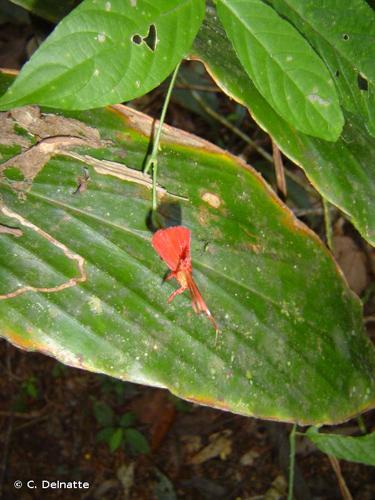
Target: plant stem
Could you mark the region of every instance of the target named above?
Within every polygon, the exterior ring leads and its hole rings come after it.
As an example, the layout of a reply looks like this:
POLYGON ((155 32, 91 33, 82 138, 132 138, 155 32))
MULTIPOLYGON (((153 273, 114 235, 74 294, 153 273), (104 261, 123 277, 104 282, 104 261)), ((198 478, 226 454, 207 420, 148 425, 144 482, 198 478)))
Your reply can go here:
POLYGON ((329 203, 325 198, 323 195, 322 200, 324 212, 325 229, 326 235, 326 240, 328 248, 333 252, 332 228, 332 225, 329 203))
POLYGON ((285 172, 283 163, 281 153, 276 143, 272 139, 272 145, 274 165, 276 180, 277 188, 279 192, 283 195, 285 200, 287 197, 287 186, 285 176, 285 172))
POLYGON ((289 469, 288 492, 288 500, 293 500, 294 477, 295 461, 296 434, 297 425, 295 424, 294 424, 289 436, 290 449, 289 460, 289 469))
MULTIPOLYGON (((231 131, 259 153, 263 158, 273 165, 274 164, 273 157, 265 149, 260 146, 237 127, 210 107, 195 90, 190 90, 193 97, 200 106, 206 113, 231 131)), ((285 174, 297 184, 301 186, 307 192, 316 197, 317 195, 315 189, 301 180, 298 176, 286 168, 285 174)), ((182 81, 186 84, 185 80, 182 81)))
POLYGON ((211 108, 201 97, 195 90, 191 90, 191 94, 203 110, 210 116, 230 130, 239 137, 245 142, 255 149, 262 157, 272 164, 273 164, 273 157, 265 150, 243 132, 237 127, 224 117, 211 108))
POLYGON ((157 158, 159 147, 161 134, 168 106, 170 99, 177 75, 181 62, 181 60, 176 67, 172 75, 164 102, 158 126, 154 140, 151 153, 148 158, 144 169, 144 173, 148 173, 152 166, 153 185, 152 194, 152 211, 156 210, 157 206, 157 167, 158 165, 157 158))
POLYGON ((357 423, 360 430, 362 434, 366 434, 367 432, 366 426, 363 418, 362 415, 359 415, 357 418, 357 423))
POLYGON ((353 500, 353 498, 348 488, 345 480, 342 474, 340 465, 338 460, 335 456, 327 455, 335 474, 337 478, 338 483, 342 498, 345 500, 353 500))

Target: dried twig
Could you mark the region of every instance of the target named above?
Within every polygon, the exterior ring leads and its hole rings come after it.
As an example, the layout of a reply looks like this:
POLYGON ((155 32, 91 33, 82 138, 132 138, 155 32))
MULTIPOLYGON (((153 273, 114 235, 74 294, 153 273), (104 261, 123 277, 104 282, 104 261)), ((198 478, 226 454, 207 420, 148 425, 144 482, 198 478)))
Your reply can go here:
POLYGON ((346 484, 344 477, 342 476, 341 469, 339 462, 336 457, 329 455, 328 456, 329 460, 336 475, 340 491, 343 499, 346 500, 353 500, 353 498, 346 484))
POLYGON ((49 405, 46 405, 45 407, 40 410, 29 412, 28 413, 8 411, 0 411, 0 417, 11 417, 23 419, 31 419, 39 417, 45 414, 46 410, 49 405))
POLYGON ((203 92, 220 93, 222 92, 219 88, 215 86, 201 85, 185 83, 179 83, 175 85, 176 90, 177 89, 181 89, 194 90, 203 92))
MULTIPOLYGON (((206 113, 231 131, 260 154, 267 161, 272 164, 274 164, 274 159, 268 152, 233 124, 214 110, 206 103, 196 91, 192 90, 191 93, 193 97, 200 106, 206 113)), ((291 179, 297 184, 299 185, 306 191, 313 196, 317 197, 318 196, 314 188, 309 184, 300 179, 300 177, 288 169, 285 169, 285 175, 291 179)))
POLYGON ((275 142, 272 140, 273 159, 275 171, 277 188, 280 193, 286 198, 287 196, 287 188, 284 169, 281 152, 275 142))
POLYGON ((332 229, 332 225, 329 203, 323 195, 322 200, 322 201, 324 212, 325 229, 326 233, 326 242, 329 249, 333 252, 333 246, 332 229))

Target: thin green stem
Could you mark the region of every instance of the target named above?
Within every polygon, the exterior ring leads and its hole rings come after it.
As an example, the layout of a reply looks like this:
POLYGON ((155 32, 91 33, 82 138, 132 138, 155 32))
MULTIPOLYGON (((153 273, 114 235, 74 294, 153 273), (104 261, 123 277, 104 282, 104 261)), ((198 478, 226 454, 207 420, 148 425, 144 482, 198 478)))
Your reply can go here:
POLYGON ((328 199, 327 201, 323 195, 322 199, 324 214, 325 230, 326 236, 326 240, 328 248, 333 252, 333 248, 332 229, 332 223, 329 204, 328 199))
POLYGON ((298 425, 294 424, 289 436, 290 451, 289 458, 289 473, 288 496, 288 500, 293 500, 294 477, 295 465, 295 459, 296 437, 296 432, 297 426, 298 425))
POLYGON ((359 415, 357 418, 357 423, 360 430, 362 434, 366 434, 367 433, 367 429, 363 418, 362 415, 359 415))
POLYGON ((273 165, 273 157, 266 151, 237 127, 224 117, 211 108, 201 97, 195 90, 191 90, 191 94, 203 110, 210 116, 230 130, 248 144, 252 147, 265 159, 273 165))
MULTIPOLYGON (((260 146, 237 127, 210 107, 195 90, 190 90, 193 97, 204 111, 210 116, 230 130, 255 150, 266 160, 273 165, 274 163, 272 155, 268 153, 265 149, 260 146)), ((314 196, 317 196, 316 191, 309 185, 304 182, 300 177, 287 169, 285 170, 286 175, 305 190, 314 196)), ((181 80, 185 83, 187 81, 181 80)))
POLYGON ((157 158, 159 148, 161 133, 170 99, 172 92, 181 63, 181 60, 176 67, 172 75, 164 102, 158 126, 153 143, 152 149, 151 153, 147 159, 144 171, 147 174, 152 167, 153 188, 152 191, 152 210, 156 210, 157 206, 157 169, 158 165, 157 158))

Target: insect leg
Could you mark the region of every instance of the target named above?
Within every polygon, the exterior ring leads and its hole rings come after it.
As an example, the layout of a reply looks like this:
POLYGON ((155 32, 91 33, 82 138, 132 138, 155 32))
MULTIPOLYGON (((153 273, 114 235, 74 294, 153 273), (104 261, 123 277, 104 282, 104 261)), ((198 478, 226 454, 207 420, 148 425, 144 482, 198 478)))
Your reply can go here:
POLYGON ((164 279, 166 281, 168 281, 174 278, 176 278, 177 279, 174 271, 170 272, 164 279))
POLYGON ((187 288, 186 286, 182 286, 176 290, 171 294, 167 300, 168 304, 169 303, 178 295, 183 293, 187 288))

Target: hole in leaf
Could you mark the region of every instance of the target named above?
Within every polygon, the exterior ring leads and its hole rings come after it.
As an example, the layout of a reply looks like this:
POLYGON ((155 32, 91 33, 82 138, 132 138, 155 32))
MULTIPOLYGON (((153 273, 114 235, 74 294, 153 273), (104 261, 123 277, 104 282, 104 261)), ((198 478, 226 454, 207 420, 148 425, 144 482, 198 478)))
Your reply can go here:
POLYGON ((360 90, 367 91, 368 91, 368 80, 363 76, 359 73, 357 79, 358 86, 360 90))
POLYGON ((151 24, 149 30, 147 37, 143 39, 146 44, 150 49, 152 51, 154 51, 156 47, 157 40, 156 33, 156 28, 154 24, 151 24))
POLYGON ((7 167, 3 172, 4 175, 8 180, 13 181, 22 181, 24 180, 24 176, 23 174, 18 168, 14 167, 7 167))
POLYGON ((340 74, 339 70, 336 70, 335 72, 335 76, 338 77, 340 76, 340 74))
POLYGON ((349 39, 349 35, 345 33, 342 35, 344 41, 350 40, 349 39))
POLYGON ((144 42, 151 51, 155 51, 155 50, 157 43, 156 26, 153 24, 151 24, 148 31, 147 35, 144 37, 138 34, 134 34, 132 37, 132 42, 137 45, 141 45, 144 42))
POLYGON ((134 34, 132 38, 132 42, 138 45, 140 45, 141 44, 143 40, 141 36, 137 34, 134 34))

